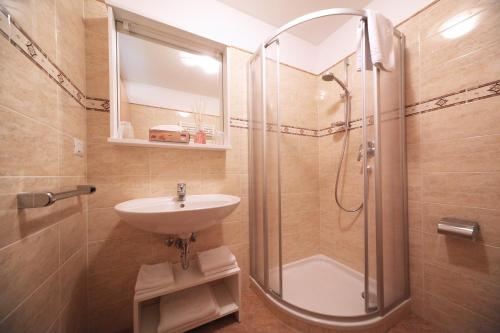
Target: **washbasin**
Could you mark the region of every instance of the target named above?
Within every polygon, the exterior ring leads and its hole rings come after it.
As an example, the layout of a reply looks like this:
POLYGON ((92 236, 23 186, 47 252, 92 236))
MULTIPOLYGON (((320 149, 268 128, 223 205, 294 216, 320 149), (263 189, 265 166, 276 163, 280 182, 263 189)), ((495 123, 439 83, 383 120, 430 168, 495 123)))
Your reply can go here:
POLYGON ((155 233, 173 235, 184 235, 197 232, 212 226, 220 222, 224 218, 234 211, 240 202, 240 198, 236 196, 220 194, 207 194, 205 195, 186 195, 184 201, 179 201, 177 197, 158 197, 144 198, 131 200, 118 204, 114 207, 120 218, 129 224, 139 229, 155 233))

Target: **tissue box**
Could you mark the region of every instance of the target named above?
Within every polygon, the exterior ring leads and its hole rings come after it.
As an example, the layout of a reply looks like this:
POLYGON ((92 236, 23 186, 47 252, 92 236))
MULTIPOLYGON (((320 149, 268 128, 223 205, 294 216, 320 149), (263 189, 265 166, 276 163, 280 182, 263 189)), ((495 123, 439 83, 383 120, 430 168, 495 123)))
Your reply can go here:
POLYGON ((153 129, 149 129, 149 140, 151 141, 168 142, 185 143, 189 143, 190 139, 190 135, 189 132, 185 131, 173 131, 153 129))

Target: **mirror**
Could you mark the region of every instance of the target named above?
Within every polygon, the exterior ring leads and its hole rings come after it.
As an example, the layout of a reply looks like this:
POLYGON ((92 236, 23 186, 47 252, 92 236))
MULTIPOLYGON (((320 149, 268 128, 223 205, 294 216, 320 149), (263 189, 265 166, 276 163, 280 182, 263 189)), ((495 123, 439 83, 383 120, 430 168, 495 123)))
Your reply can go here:
POLYGON ((196 45, 187 40, 183 43, 177 38, 172 41, 131 32, 128 25, 117 23, 116 39, 117 45, 117 105, 116 138, 135 141, 181 143, 188 145, 228 145, 224 101, 224 52, 217 50, 197 49, 196 45))

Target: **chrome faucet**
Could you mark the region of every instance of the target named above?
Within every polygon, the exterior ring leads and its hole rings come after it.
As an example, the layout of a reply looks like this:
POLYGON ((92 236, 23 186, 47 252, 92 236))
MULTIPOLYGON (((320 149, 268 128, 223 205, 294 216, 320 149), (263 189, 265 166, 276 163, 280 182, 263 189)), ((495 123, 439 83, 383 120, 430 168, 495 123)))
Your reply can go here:
POLYGON ((177 183, 177 191, 178 201, 185 201, 186 191, 186 183, 177 183))
MULTIPOLYGON (((373 141, 368 141, 367 144, 367 156, 373 156, 375 152, 375 145, 373 141)), ((363 146, 362 143, 359 147, 357 159, 357 161, 360 161, 363 155, 363 146)))

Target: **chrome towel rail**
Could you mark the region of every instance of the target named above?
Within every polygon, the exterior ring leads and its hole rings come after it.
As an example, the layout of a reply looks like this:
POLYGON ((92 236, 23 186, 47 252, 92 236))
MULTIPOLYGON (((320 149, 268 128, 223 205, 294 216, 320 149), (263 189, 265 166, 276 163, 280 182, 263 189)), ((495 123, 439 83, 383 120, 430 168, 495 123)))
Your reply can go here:
POLYGON ((467 238, 472 240, 476 240, 479 229, 479 224, 476 222, 463 220, 452 218, 445 217, 440 220, 437 226, 438 233, 448 235, 454 235, 467 238))
POLYGON ((96 187, 92 185, 78 185, 76 190, 66 191, 57 193, 49 192, 25 192, 17 194, 17 205, 18 209, 46 207, 51 205, 57 201, 68 198, 73 197, 80 195, 86 195, 94 193, 96 191, 96 187))

